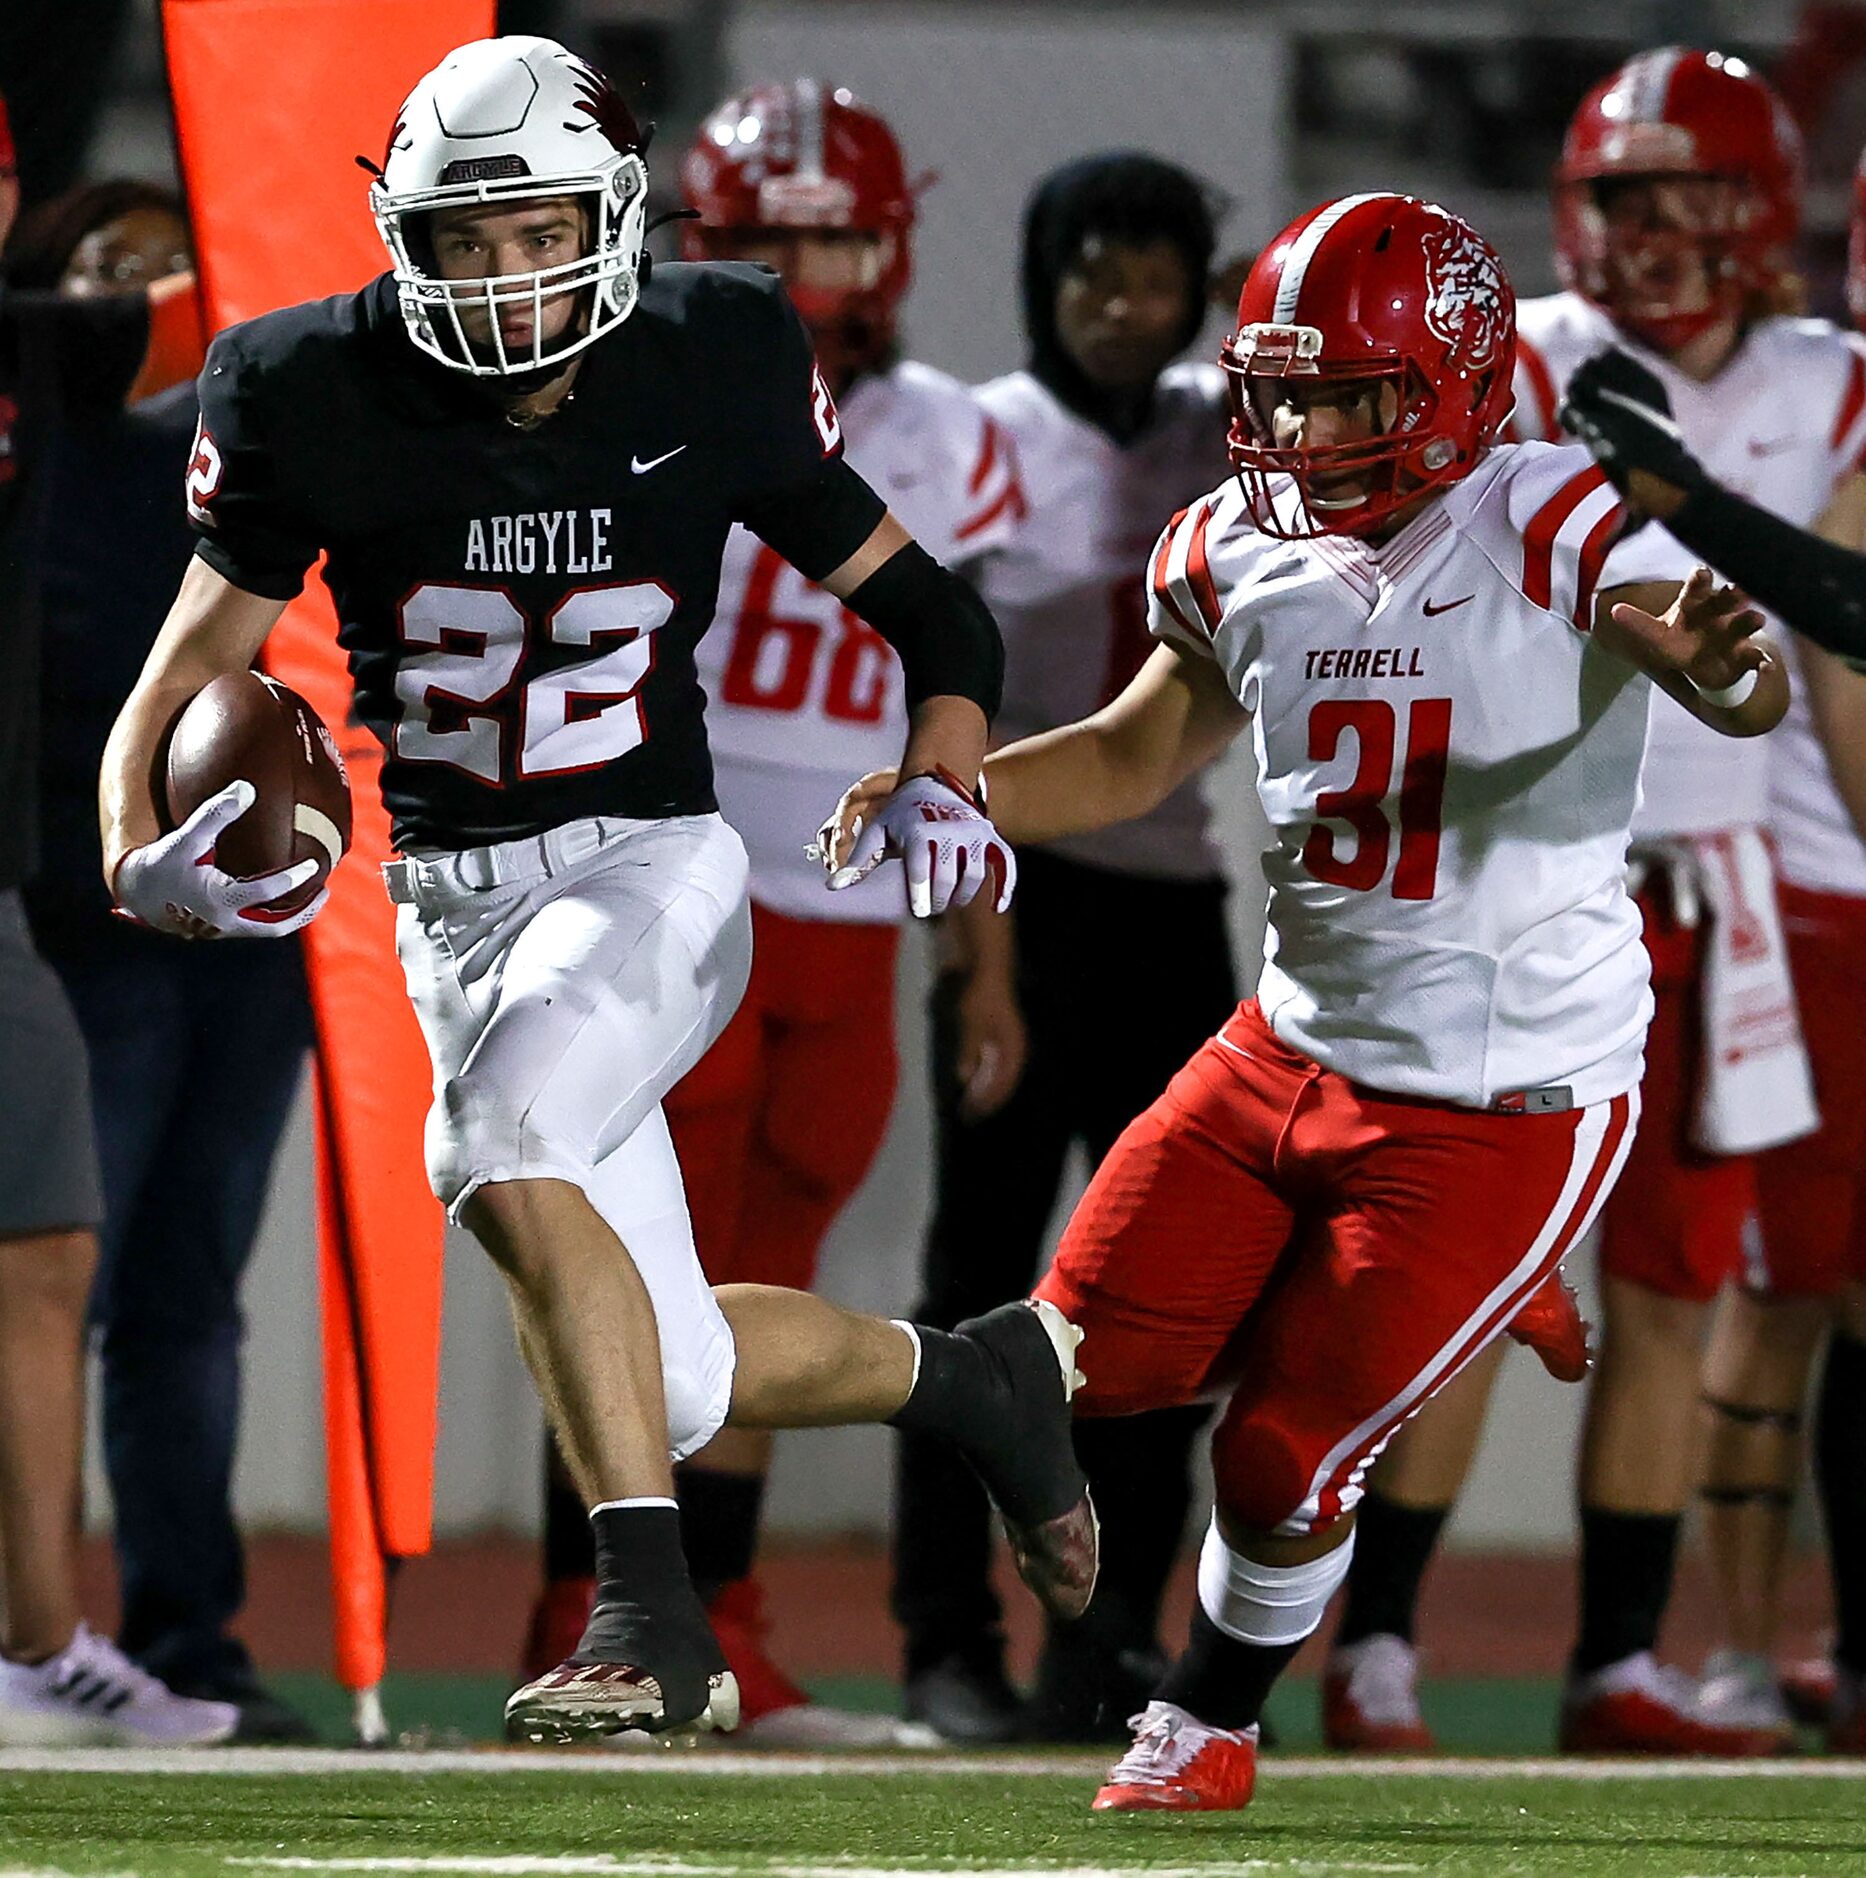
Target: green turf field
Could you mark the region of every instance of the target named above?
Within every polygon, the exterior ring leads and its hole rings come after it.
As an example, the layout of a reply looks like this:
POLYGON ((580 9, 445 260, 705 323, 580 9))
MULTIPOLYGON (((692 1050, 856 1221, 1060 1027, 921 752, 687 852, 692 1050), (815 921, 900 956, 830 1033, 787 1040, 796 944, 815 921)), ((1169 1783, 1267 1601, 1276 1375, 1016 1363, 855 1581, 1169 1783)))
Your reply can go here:
POLYGON ((528 1756, 507 1772, 467 1755, 358 1761, 354 1771, 287 1772, 306 1762, 272 1754, 273 1773, 99 1771, 107 1759, 93 1755, 77 1770, 20 1771, 20 1757, 0 1757, 0 1873, 216 1874, 221 1878, 281 1873, 615 1874, 615 1878, 920 1878, 956 1871, 1096 1878, 1146 1871, 1183 1878, 1340 1873, 1732 1875, 1866 1872, 1866 1778, 1834 1777, 1840 1764, 1809 1762, 1805 1773, 1697 1772, 1685 1778, 1629 1778, 1578 1765, 1457 1764, 1452 1770, 1341 1774, 1336 1764, 1295 1761, 1267 1767, 1257 1803, 1244 1815, 1124 1817, 1088 1813, 1095 1775, 1080 1759, 1047 1769, 1027 1755, 991 1771, 903 1771, 902 1762, 787 1763, 786 1775, 746 1769, 753 1757, 702 1752, 565 1758, 528 1756))

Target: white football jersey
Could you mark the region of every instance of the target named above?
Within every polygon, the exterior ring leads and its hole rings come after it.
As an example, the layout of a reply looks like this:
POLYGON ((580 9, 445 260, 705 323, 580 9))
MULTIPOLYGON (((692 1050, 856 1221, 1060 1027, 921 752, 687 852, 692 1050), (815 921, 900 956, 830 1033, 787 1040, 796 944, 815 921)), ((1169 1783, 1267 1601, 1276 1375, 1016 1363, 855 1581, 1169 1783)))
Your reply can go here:
MULTIPOLYGON (((1063 405, 1030 372, 1018 371, 979 387, 978 397, 1015 442, 1031 514, 1012 545, 983 570, 981 588, 1003 631, 1006 654, 1005 693, 995 732, 1002 742, 1081 720, 1111 700, 1130 681, 1149 651, 1144 557, 1164 524, 1227 472, 1225 384, 1217 366, 1186 363, 1169 368, 1157 386, 1153 417, 1146 431, 1125 447, 1063 405)), ((1200 779, 1193 779, 1143 820, 1045 845, 1089 865, 1156 878, 1209 879, 1221 872, 1200 779)))
POLYGON ((1161 538, 1152 561, 1150 625, 1155 636, 1218 665, 1252 720, 1258 794, 1275 841, 1262 860, 1271 891, 1261 1005, 1278 1035, 1328 1068, 1384 1091, 1474 1106, 1509 1105, 1516 1092, 1563 1087, 1576 1105, 1609 1099, 1638 1083, 1651 1004, 1640 917, 1625 889, 1625 862, 1653 687, 1589 635, 1595 593, 1629 581, 1682 579, 1692 561, 1665 533, 1649 527, 1617 541, 1625 511, 1586 451, 1537 443, 1495 446, 1474 470, 1379 548, 1339 537, 1287 543, 1258 532, 1235 482, 1199 502, 1161 538))
MULTIPOLYGON (((1561 293, 1518 306, 1519 345, 1514 426, 1519 436, 1559 440, 1554 417, 1561 389, 1582 361, 1612 345, 1625 349, 1662 380, 1686 443, 1720 482, 1799 526, 1811 526, 1866 447, 1866 353, 1858 341, 1825 321, 1771 317, 1752 327, 1727 365, 1709 382, 1699 382, 1622 334, 1602 312, 1574 293, 1561 293)), ((1860 846, 1833 790, 1800 686, 1789 717, 1771 738, 1727 740, 1681 711, 1654 710, 1635 839, 1775 822, 1787 876, 1799 877, 1787 854, 1808 814, 1836 825, 1854 850, 1860 846)), ((1866 892, 1866 851, 1859 852, 1856 871, 1866 892)))
MULTIPOLYGON (((805 855, 811 837, 847 787, 863 774, 898 763, 908 730, 903 677, 896 653, 879 635, 750 532, 734 528, 724 554, 715 624, 700 642, 697 668, 708 695, 707 723, 720 808, 749 850, 752 899, 792 918, 890 924, 906 914, 897 868, 888 868, 846 892, 828 893, 821 866, 805 855)), ((1015 451, 966 386, 929 366, 906 361, 857 382, 839 406, 848 458, 930 555, 959 568, 1001 547, 1015 533, 1025 509, 1015 451)))

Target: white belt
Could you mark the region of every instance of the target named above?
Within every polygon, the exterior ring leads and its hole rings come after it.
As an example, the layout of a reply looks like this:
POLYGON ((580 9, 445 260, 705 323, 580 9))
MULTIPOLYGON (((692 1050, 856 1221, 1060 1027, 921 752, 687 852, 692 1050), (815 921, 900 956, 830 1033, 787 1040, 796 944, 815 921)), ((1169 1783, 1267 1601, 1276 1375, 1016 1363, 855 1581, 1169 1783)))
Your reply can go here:
POLYGON ((566 872, 635 831, 660 825, 654 822, 614 817, 591 817, 565 823, 534 836, 474 848, 423 855, 411 855, 383 864, 382 872, 389 899, 396 904, 416 904, 428 890, 477 892, 566 872))

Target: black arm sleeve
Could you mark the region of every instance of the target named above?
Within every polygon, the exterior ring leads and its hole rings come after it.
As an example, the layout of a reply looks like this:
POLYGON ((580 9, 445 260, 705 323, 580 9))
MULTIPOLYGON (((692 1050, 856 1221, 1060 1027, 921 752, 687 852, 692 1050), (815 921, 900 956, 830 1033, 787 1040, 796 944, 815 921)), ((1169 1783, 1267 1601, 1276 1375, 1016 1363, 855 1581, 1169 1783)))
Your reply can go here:
POLYGON ((1866 554, 1838 546, 1789 523, 1719 485, 1708 483, 1692 491, 1666 527, 1682 544, 1816 645, 1854 663, 1866 665, 1866 554))
POLYGON ((809 579, 819 582, 843 564, 868 541, 887 513, 885 502, 846 460, 838 456, 803 483, 765 494, 741 507, 738 518, 809 579))
POLYGON ((1004 667, 1003 643, 994 617, 971 584, 933 559, 917 544, 910 541, 848 595, 846 605, 890 643, 901 660, 909 708, 933 696, 962 696, 978 704, 990 720, 1001 702, 1004 667))

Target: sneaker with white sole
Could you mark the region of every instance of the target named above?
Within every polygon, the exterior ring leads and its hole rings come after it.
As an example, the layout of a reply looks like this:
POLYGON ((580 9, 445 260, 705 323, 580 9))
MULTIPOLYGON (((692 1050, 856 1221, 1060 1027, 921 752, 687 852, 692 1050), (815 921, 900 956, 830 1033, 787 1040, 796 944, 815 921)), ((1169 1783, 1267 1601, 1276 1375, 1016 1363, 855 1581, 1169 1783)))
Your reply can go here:
POLYGON ((1707 1658, 1699 1679, 1698 1700, 1701 1717, 1712 1726, 1730 1730, 1747 1744, 1735 1751, 1760 1757, 1791 1753, 1795 1746, 1795 1725, 1779 1686, 1775 1667, 1768 1657, 1720 1648, 1707 1658))
POLYGON ((1560 1748, 1568 1753, 1722 1757, 1756 1754, 1749 1731, 1715 1724, 1705 1713, 1696 1681, 1677 1668, 1659 1663, 1650 1651, 1642 1651, 1595 1671, 1571 1677, 1563 1698, 1560 1728, 1560 1748))
POLYGON ((1323 1682, 1323 1723, 1326 1745, 1338 1751, 1378 1753, 1432 1753, 1437 1746, 1423 1719, 1418 1699, 1418 1654, 1411 1644, 1391 1633, 1375 1633, 1334 1649, 1327 1660, 1323 1682))
POLYGON ((1249 1804, 1254 1787, 1259 1731, 1255 1725, 1239 1732, 1211 1727, 1176 1705, 1155 1699, 1128 1723, 1135 1731, 1133 1743, 1092 1802, 1092 1810, 1238 1810, 1249 1804))
POLYGON ((125 1655, 113 1641, 98 1635, 81 1622, 63 1651, 39 1664, 24 1664, 0 1658, 0 1747, 108 1746, 180 1747, 217 1744, 230 1738, 239 1724, 239 1709, 231 1703, 179 1696, 125 1655))

